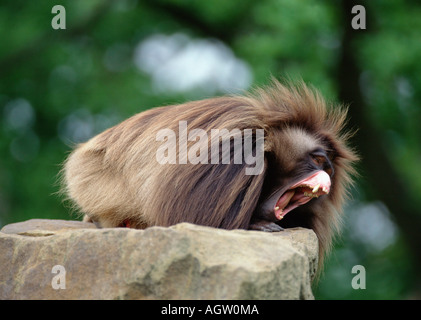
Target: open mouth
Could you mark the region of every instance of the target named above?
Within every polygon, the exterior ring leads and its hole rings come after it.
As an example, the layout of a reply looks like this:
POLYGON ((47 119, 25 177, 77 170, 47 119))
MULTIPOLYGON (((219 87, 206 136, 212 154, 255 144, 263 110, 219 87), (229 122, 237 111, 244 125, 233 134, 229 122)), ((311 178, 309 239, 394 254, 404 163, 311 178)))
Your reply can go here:
POLYGON ((330 190, 331 182, 329 175, 325 171, 321 170, 300 181, 292 186, 284 193, 281 196, 276 203, 274 208, 274 212, 277 219, 280 220, 289 212, 298 207, 308 202, 314 198, 317 198, 322 195, 328 194, 330 190))

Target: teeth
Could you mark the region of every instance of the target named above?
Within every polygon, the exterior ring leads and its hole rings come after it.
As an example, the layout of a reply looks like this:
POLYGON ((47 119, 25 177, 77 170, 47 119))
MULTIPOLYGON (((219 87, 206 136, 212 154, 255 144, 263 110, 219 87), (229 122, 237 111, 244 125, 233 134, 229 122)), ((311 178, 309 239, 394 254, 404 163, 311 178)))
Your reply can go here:
POLYGON ((315 186, 312 190, 313 193, 315 193, 319 190, 320 184, 319 184, 315 186))
POLYGON ((322 188, 323 192, 327 193, 328 191, 329 190, 325 187, 322 188))
POLYGON ((305 196, 313 198, 317 198, 320 197, 316 194, 310 193, 308 192, 304 192, 304 196, 305 196))
POLYGON ((283 218, 282 213, 283 215, 283 209, 280 209, 278 205, 277 207, 276 205, 275 210, 276 211, 280 210, 280 212, 276 213, 275 211, 275 214, 278 220, 284 219, 283 218))

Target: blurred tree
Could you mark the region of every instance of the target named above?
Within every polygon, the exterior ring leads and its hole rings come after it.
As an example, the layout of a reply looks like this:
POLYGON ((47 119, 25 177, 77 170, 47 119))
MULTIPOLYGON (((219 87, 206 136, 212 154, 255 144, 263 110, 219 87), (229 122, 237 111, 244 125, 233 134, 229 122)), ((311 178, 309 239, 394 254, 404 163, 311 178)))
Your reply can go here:
MULTIPOLYGON (((421 233, 418 229, 421 225, 421 216, 420 212, 421 200, 418 196, 414 197, 410 190, 413 186, 408 182, 408 178, 403 175, 398 163, 393 163, 396 152, 393 145, 389 144, 384 136, 385 127, 379 124, 378 119, 371 117, 370 108, 363 95, 362 86, 371 84, 363 80, 363 71, 358 61, 359 50, 355 50, 362 44, 358 40, 362 37, 379 37, 380 29, 379 21, 375 18, 375 14, 378 9, 378 3, 370 2, 367 6, 370 15, 367 19, 370 24, 368 32, 373 34, 368 35, 364 32, 353 30, 351 26, 352 15, 349 14, 356 2, 351 0, 342 0, 338 14, 342 16, 343 28, 342 48, 337 71, 337 77, 340 100, 350 104, 349 113, 353 126, 359 128, 359 132, 355 136, 355 141, 364 159, 361 164, 362 178, 359 183, 366 193, 369 200, 381 199, 394 215, 394 219, 401 229, 404 238, 411 249, 415 269, 421 270, 421 233)), ((421 273, 418 272, 413 280, 417 290, 421 291, 421 273)), ((412 119, 408 119, 403 126, 411 125, 412 119)), ((368 65, 368 70, 376 72, 368 65)), ((419 33, 414 40, 419 39, 419 33)), ((395 80, 386 78, 385 81, 395 80)), ((415 6, 414 10, 421 10, 415 6)), ((394 23, 392 18, 388 21, 394 23)), ((389 30, 393 32, 398 30, 389 30)))

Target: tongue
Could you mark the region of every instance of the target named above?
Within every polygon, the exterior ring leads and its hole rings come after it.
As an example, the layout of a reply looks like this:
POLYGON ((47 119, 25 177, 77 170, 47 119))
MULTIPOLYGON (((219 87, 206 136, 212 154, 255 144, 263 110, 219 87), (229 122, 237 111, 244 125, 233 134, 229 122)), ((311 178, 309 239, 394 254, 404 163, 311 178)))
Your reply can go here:
POLYGON ((287 192, 282 195, 279 199, 276 204, 275 210, 275 214, 278 219, 281 219, 283 214, 283 209, 287 206, 291 199, 294 195, 295 194, 295 190, 288 190, 287 192))
POLYGON ((284 193, 278 200, 274 209, 275 215, 278 220, 282 219, 285 214, 299 206, 304 204, 311 200, 313 197, 304 196, 302 191, 296 193, 298 187, 303 187, 313 194, 318 196, 329 193, 331 184, 331 181, 329 176, 325 171, 321 170, 308 177, 298 182, 291 187, 291 189, 284 193))

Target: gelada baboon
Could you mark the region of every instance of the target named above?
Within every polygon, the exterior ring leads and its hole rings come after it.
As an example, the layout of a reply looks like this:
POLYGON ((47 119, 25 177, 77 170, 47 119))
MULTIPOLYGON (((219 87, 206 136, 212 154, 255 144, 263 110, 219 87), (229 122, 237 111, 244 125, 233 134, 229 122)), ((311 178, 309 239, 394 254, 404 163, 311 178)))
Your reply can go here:
POLYGON ((346 108, 328 105, 315 89, 311 89, 302 82, 295 84, 272 81, 271 85, 242 96, 234 95, 157 108, 139 113, 77 146, 65 162, 64 177, 65 191, 85 217, 105 227, 120 227, 145 228, 151 226, 168 226, 181 222, 185 222, 226 229, 248 229, 279 232, 282 228, 299 226, 313 229, 318 236, 321 256, 330 246, 332 239, 340 224, 340 211, 348 194, 354 173, 353 164, 357 159, 356 153, 346 144, 351 134, 344 132, 346 108), (246 156, 247 143, 250 157, 255 157, 254 169, 261 160, 261 168, 254 174, 247 174, 247 169, 253 169, 246 156), (224 141, 230 161, 223 161, 224 141), (214 131, 226 130, 215 139, 214 131), (171 150, 176 156, 170 156, 171 150))

